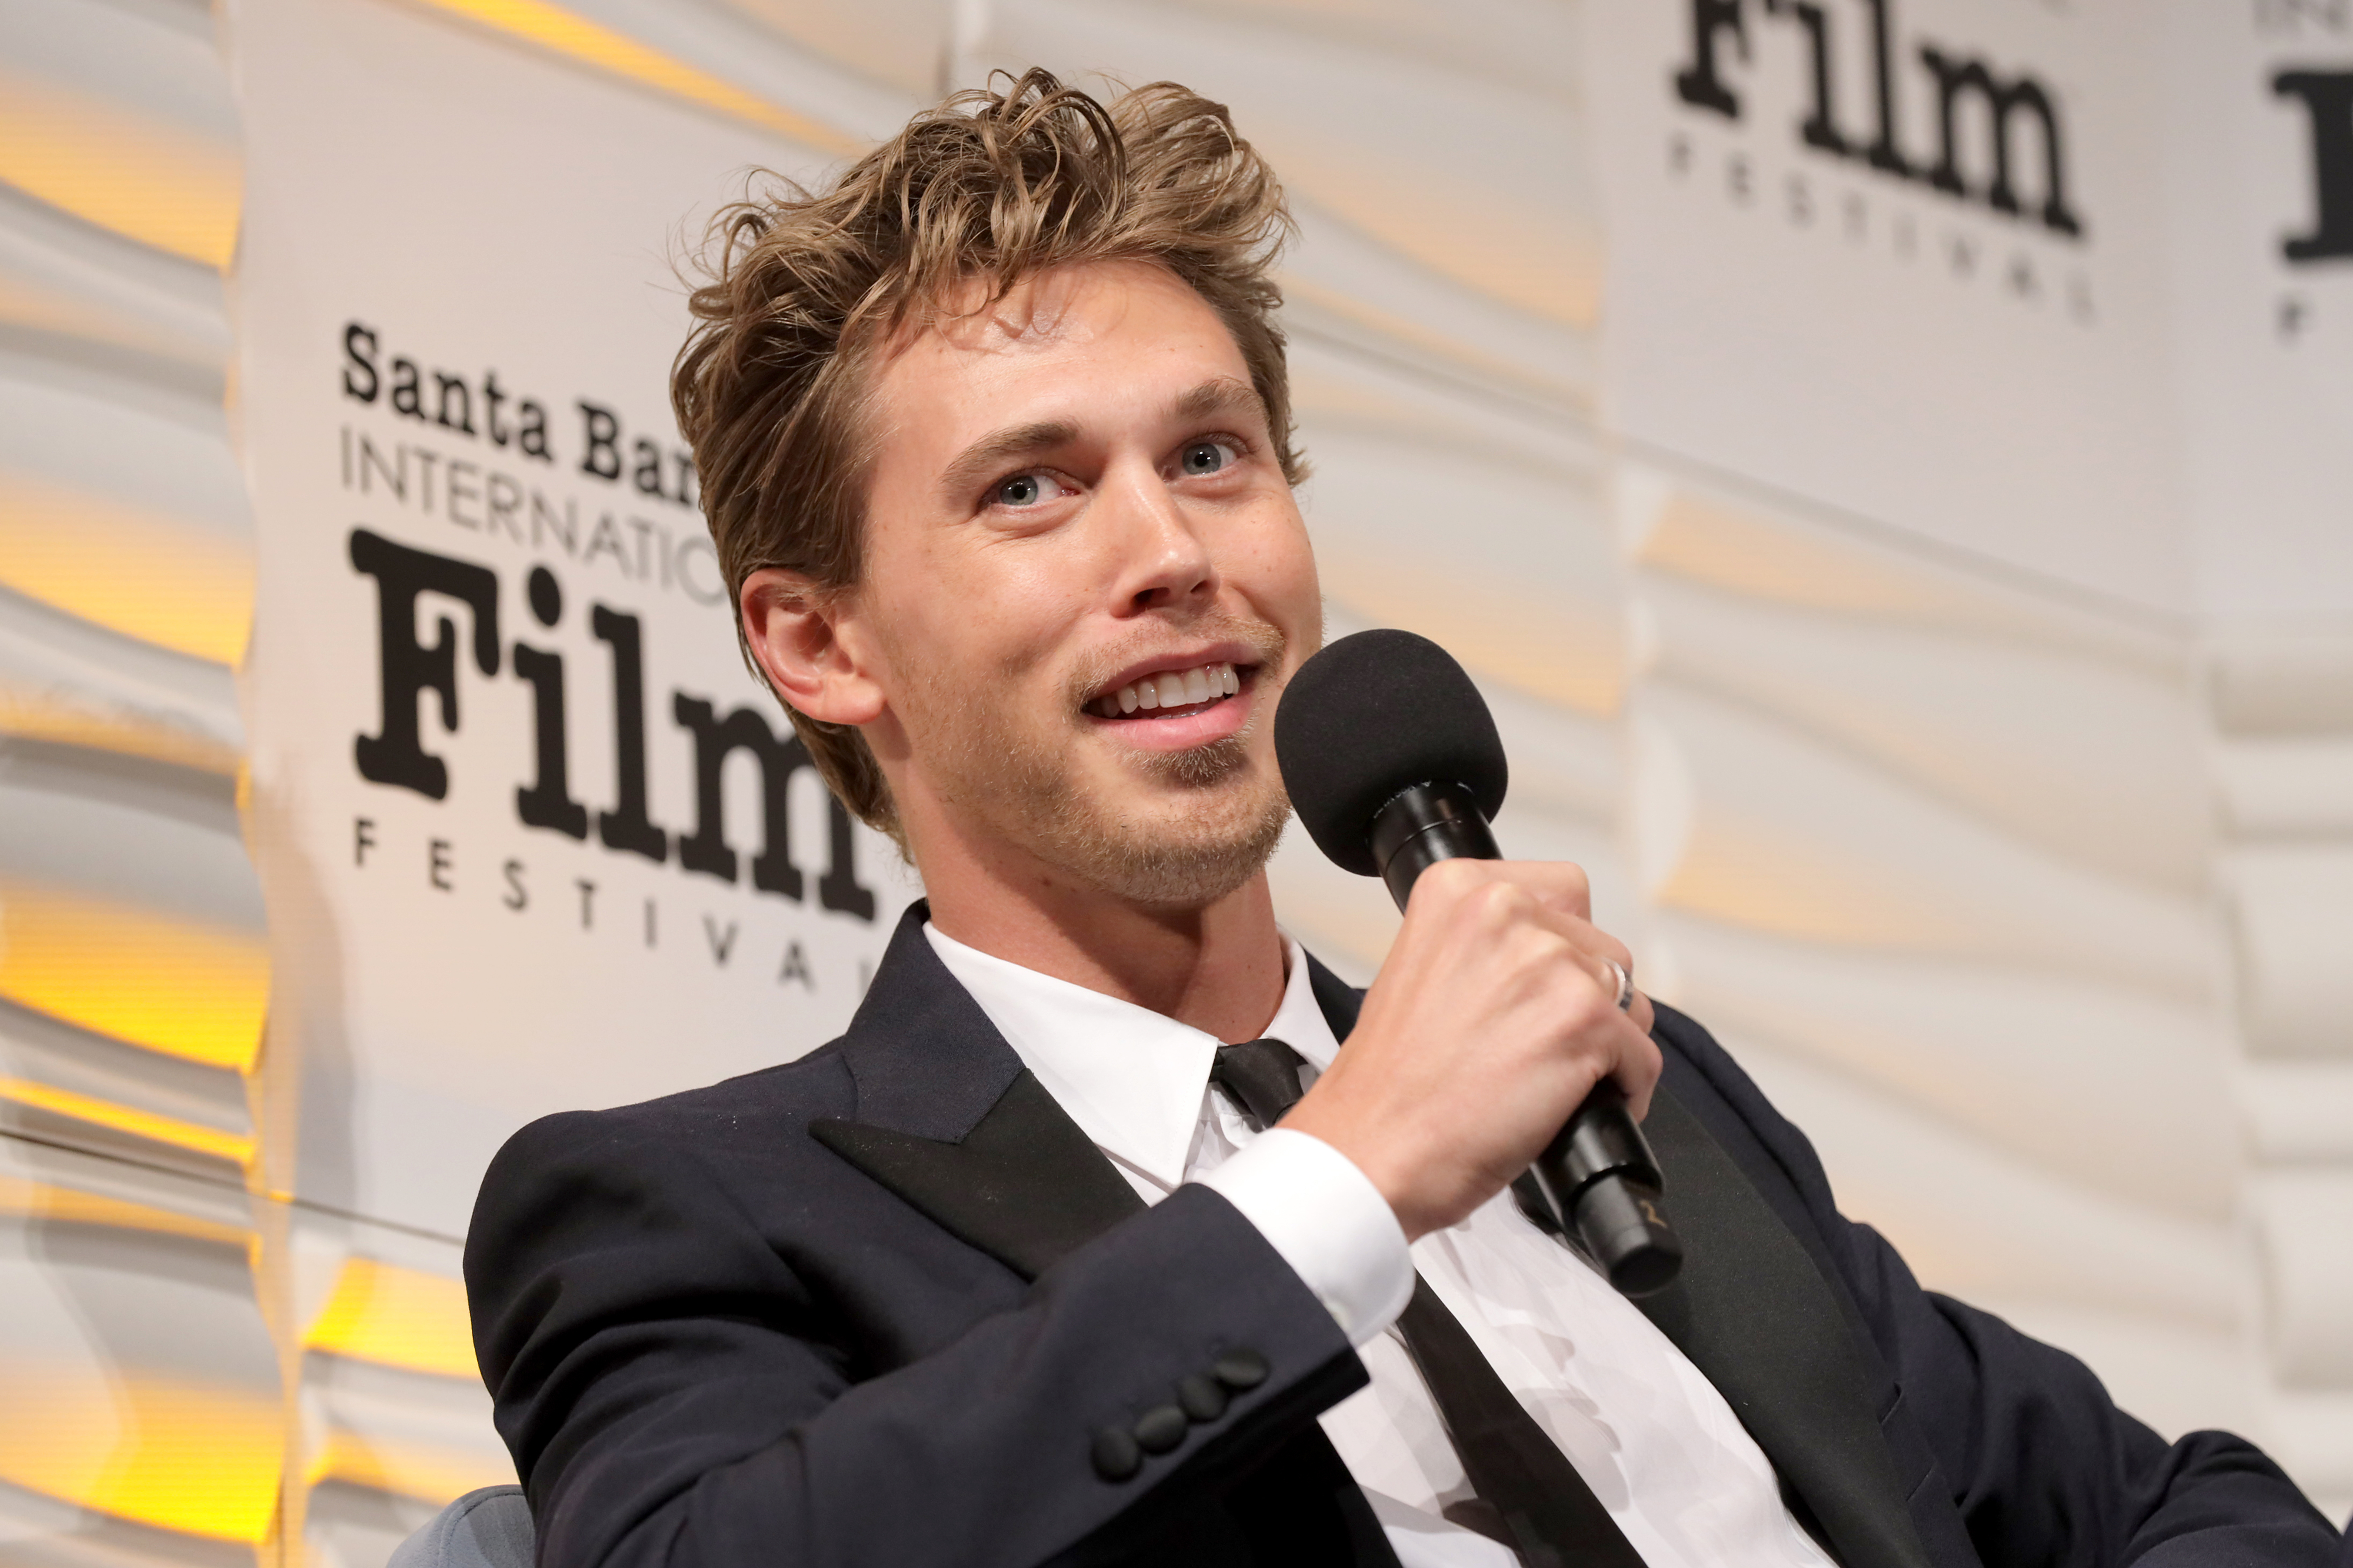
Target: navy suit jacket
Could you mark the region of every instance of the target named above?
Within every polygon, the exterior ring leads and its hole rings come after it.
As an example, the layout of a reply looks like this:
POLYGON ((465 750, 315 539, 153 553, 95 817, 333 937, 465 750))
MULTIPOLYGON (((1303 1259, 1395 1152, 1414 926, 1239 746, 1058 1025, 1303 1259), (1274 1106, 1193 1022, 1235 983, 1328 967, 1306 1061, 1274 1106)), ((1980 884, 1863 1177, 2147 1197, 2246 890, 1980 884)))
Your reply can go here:
MULTIPOLYGON (((923 906, 910 910, 847 1035, 797 1061, 648 1104, 543 1119, 512 1139, 485 1176, 465 1262, 479 1360, 534 1514, 546 1568, 749 1568, 749 1564, 1003 1565, 1067 1563, 1396 1565, 1390 1548, 1315 1420, 1367 1377, 1324 1306, 1222 1196, 1192 1184, 1149 1209, 1039 1084, 923 939, 923 906), (1267 1373, 1124 1479, 1103 1479, 1090 1447, 1240 1352, 1267 1373)), ((1880 1236, 1839 1215, 1813 1150, 1695 1022, 1659 1008, 1665 1075, 1648 1125, 1690 1259, 1680 1281, 1642 1306, 1716 1385, 1775 1464, 1793 1509, 1846 1568, 2336 1564, 2340 1538, 2264 1456, 2236 1436, 2206 1431, 2170 1445, 2116 1408, 2084 1365, 1960 1303, 1924 1291, 1880 1236)), ((1317 967, 1315 994, 1344 1041, 1361 998, 1317 967)))

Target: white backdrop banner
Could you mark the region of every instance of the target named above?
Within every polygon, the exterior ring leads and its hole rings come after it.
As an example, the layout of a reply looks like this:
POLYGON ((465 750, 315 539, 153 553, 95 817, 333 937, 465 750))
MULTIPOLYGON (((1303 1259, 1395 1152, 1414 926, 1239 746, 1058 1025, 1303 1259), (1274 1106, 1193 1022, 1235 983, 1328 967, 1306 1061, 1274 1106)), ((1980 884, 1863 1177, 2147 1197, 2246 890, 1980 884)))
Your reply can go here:
POLYGON ((1604 337, 1610 418, 1639 443, 2019 569, 2156 609, 2187 611, 2193 595, 2169 387, 2162 170, 2149 153, 2162 124, 2155 80, 2164 34, 2133 0, 2086 0, 2064 6, 1982 0, 1605 0, 1596 9, 1591 79, 1611 247, 1604 337))
POLYGON ((2336 0, 2182 0, 2157 10, 2126 0, 2057 5, 1956 0, 1602 0, 1588 55, 1610 243, 1605 344, 1610 418, 1638 444, 2141 609, 2243 618, 2353 611, 2353 531, 2339 526, 2353 478, 2353 9, 2336 0))
POLYGON ((690 459, 669 417, 665 377, 687 321, 674 260, 750 164, 810 173, 816 153, 550 62, 424 11, 362 0, 241 0, 238 41, 248 162, 238 282, 241 437, 259 524, 259 608, 245 685, 253 746, 250 812, 278 963, 269 1044, 274 1074, 300 1062, 275 1131, 299 1140, 298 1196, 453 1237, 463 1230, 483 1165, 506 1134, 539 1113, 666 1093, 798 1056, 844 1026, 908 890, 893 851, 827 797, 775 702, 742 667, 690 459))
POLYGON ((2353 616, 2353 6, 2343 0, 2254 0, 2225 5, 2189 2, 2175 5, 2166 97, 2177 106, 2164 155, 2176 181, 2173 222, 2182 401, 2192 432, 2188 455, 2202 611, 2230 625, 2276 625, 2353 616))

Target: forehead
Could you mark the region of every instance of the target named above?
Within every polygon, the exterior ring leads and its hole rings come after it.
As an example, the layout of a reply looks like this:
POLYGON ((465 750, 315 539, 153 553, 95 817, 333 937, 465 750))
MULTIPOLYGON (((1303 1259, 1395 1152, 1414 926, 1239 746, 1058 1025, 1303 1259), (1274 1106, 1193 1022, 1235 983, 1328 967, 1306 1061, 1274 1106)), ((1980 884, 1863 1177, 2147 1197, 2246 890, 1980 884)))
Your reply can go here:
POLYGON ((1250 370, 1224 321, 1193 289, 1160 267, 1143 262, 1104 262, 1058 269, 1025 279, 996 301, 982 306, 978 283, 947 309, 963 312, 912 332, 893 347, 874 380, 882 461, 942 462, 987 432, 1018 422, 1064 422, 1082 430, 1166 411, 1176 395, 1220 377, 1250 384, 1250 370))

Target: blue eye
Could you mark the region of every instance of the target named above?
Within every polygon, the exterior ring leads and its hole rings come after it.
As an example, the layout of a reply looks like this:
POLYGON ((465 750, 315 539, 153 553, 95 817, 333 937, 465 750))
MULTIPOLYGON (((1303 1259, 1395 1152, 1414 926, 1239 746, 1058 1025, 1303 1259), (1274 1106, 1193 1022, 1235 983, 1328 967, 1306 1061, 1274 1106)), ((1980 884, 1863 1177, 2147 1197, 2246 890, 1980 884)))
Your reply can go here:
POLYGON ((1187 476, 1198 477, 1217 473, 1227 466, 1229 460, 1228 449, 1222 442, 1202 441, 1187 446, 1180 458, 1180 469, 1187 476))
POLYGON ((1010 510, 1033 510, 1076 494, 1076 489, 1050 471, 1033 470, 1013 475, 997 482, 988 493, 988 505, 1010 510))

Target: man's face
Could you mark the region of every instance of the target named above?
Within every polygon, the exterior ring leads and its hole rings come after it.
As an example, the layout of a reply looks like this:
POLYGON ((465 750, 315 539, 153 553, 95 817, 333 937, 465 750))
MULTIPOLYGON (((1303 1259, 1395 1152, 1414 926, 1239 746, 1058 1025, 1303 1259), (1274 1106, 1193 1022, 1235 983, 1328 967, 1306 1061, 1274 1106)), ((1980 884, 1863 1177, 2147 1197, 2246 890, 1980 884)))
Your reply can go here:
POLYGON ((1146 906, 1200 907, 1235 889, 1264 863, 1288 814, 1271 745, 1272 700, 1290 674, 1321 642, 1320 595, 1308 541, 1240 350, 1215 313, 1191 289, 1156 267, 1122 262, 1071 268, 1031 280, 987 310, 914 336, 878 369, 871 411, 879 436, 869 495, 864 569, 844 626, 861 627, 885 710, 868 729, 921 853, 934 820, 984 854, 1025 856, 1042 869, 1146 906))

